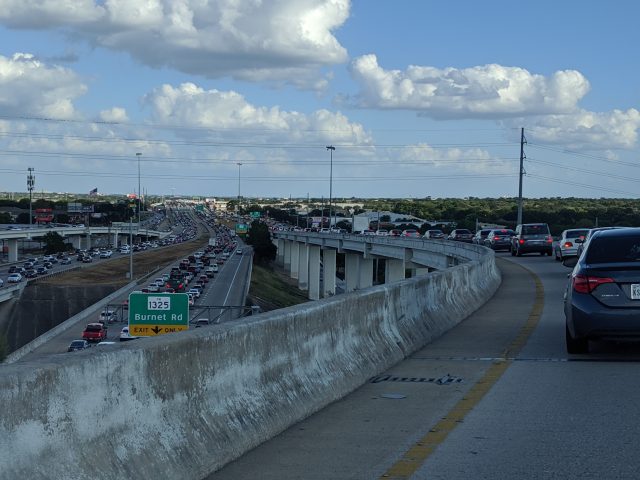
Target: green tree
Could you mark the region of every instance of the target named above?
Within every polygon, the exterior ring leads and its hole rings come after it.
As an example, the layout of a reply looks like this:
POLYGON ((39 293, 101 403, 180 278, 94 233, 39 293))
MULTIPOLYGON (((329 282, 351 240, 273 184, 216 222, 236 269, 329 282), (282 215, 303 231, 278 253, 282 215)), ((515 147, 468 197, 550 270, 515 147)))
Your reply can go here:
POLYGON ((16 223, 19 224, 29 224, 29 214, 28 212, 25 212, 18 214, 16 218, 16 223))
POLYGON ((255 264, 267 265, 275 259, 277 251, 276 247, 272 242, 270 232, 267 225, 259 221, 255 220, 251 224, 246 240, 247 244, 252 245, 254 250, 254 255, 253 260, 255 264))
POLYGON ((56 232, 48 232, 43 238, 45 245, 44 249, 46 254, 51 254, 65 251, 67 247, 64 241, 63 237, 56 232))

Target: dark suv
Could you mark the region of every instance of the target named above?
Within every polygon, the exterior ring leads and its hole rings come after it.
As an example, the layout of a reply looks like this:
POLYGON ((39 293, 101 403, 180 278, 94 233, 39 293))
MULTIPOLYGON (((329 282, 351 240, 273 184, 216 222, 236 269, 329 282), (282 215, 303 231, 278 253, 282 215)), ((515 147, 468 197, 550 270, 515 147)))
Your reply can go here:
POLYGON ((553 242, 548 225, 545 223, 532 223, 530 224, 521 224, 516 227, 515 234, 511 239, 511 245, 510 250, 512 256, 519 256, 526 253, 538 253, 541 255, 552 255, 552 244, 553 242))

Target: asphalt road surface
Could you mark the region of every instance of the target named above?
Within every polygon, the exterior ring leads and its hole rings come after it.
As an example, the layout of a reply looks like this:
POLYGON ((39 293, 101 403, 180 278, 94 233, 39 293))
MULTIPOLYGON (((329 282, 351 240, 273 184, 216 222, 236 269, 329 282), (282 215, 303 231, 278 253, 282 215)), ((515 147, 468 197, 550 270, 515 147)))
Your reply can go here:
POLYGON ((638 479, 640 464, 637 448, 640 440, 640 429, 636 424, 640 394, 639 344, 592 343, 592 354, 578 356, 566 354, 564 339, 563 293, 570 270, 550 258, 534 255, 517 258, 499 252, 503 283, 493 299, 454 329, 341 400, 297 424, 207 478, 213 480, 248 478, 273 479, 475 479, 638 479))
MULTIPOLYGON (((190 308, 192 316, 201 310, 197 307, 208 306, 223 306, 242 305, 247 283, 251 280, 248 275, 251 259, 251 249, 241 244, 239 246, 245 253, 241 255, 232 254, 224 264, 220 266, 219 273, 205 285, 205 289, 197 301, 195 306, 190 308)), ((78 321, 76 325, 61 333, 22 358, 21 361, 27 361, 46 354, 66 352, 69 345, 73 340, 81 338, 81 334, 86 324, 98 320, 98 313, 95 317, 82 321, 78 321)), ((118 307, 128 297, 128 293, 113 301, 113 310, 117 312, 119 321, 108 324, 108 332, 107 341, 119 342, 119 337, 122 327, 127 325, 128 312, 118 307)), ((221 309, 212 309, 212 318, 217 319, 217 323, 233 320, 242 314, 242 310, 236 308, 220 316, 221 309)), ((154 279, 161 276, 164 271, 169 272, 171 265, 164 270, 159 272, 149 279, 149 283, 154 279)), ((138 290, 142 287, 138 286, 130 290, 138 290)), ((200 312, 200 315, 206 318, 206 314, 200 312)))

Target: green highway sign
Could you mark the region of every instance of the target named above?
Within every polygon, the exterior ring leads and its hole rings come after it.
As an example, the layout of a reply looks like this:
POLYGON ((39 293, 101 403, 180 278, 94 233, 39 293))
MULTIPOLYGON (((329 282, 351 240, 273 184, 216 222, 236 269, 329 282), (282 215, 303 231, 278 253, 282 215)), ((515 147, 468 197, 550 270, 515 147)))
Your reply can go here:
POLYGON ((176 332, 188 329, 189 321, 189 312, 188 295, 184 293, 146 293, 134 292, 129 295, 129 331, 132 336, 152 336, 176 332))
POLYGON ((237 223, 235 227, 235 232, 240 235, 242 235, 247 234, 249 227, 247 224, 239 223, 237 223))
POLYGON ((250 212, 250 217, 255 219, 259 219, 261 215, 260 212, 255 211, 251 211, 253 212, 250 212))

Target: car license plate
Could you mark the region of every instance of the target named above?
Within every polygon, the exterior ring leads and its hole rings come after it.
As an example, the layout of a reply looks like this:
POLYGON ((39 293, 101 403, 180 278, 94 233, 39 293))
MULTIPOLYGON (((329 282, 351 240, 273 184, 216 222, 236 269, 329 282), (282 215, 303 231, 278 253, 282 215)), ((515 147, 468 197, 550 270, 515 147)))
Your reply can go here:
POLYGON ((631 299, 634 300, 640 300, 640 284, 631 284, 631 299))

